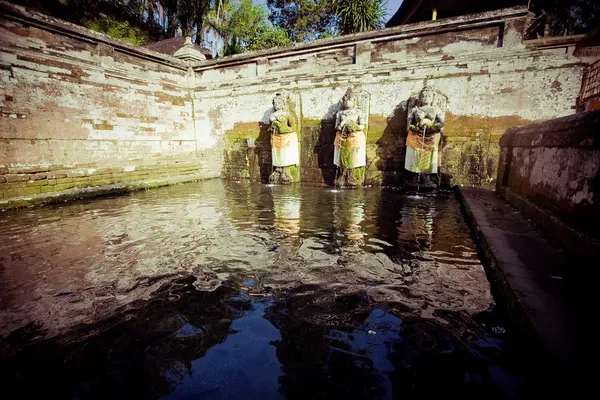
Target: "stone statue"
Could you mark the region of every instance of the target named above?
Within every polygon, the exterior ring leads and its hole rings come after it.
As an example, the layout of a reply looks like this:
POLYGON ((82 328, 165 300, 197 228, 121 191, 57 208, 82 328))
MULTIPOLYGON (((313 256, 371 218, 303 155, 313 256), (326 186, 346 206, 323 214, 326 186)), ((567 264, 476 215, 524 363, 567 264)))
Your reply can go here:
POLYGON ((298 169, 299 161, 299 154, 298 137, 296 131, 297 120, 286 96, 279 93, 273 99, 274 112, 270 118, 270 123, 272 154, 272 163, 274 170, 269 177, 269 183, 289 183, 299 181, 299 173, 298 169))
POLYGON ((366 163, 366 136, 365 131, 366 125, 364 109, 358 108, 359 94, 354 88, 349 88, 343 98, 343 109, 337 113, 335 127, 336 131, 336 135, 334 143, 334 163, 338 168, 335 182, 336 186, 360 186, 363 182, 366 163))
POLYGON ((445 120, 444 117, 447 100, 446 96, 436 91, 428 85, 424 85, 418 98, 410 97, 408 107, 408 125, 407 146, 405 162, 405 169, 417 175, 408 184, 412 186, 420 185, 425 188, 433 189, 437 186, 430 180, 430 175, 437 174, 440 161, 439 147, 445 120))

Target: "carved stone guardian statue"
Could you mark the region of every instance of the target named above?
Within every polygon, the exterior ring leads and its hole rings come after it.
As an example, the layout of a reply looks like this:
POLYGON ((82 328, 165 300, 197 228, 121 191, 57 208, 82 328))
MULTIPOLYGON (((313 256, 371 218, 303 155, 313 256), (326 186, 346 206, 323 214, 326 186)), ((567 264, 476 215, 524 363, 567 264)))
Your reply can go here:
POLYGON ((415 174, 414 179, 406 184, 410 186, 418 186, 432 189, 437 186, 431 181, 430 176, 438 173, 440 158, 439 148, 445 120, 444 114, 447 101, 447 97, 425 84, 418 97, 409 99, 408 110, 408 132, 406 144, 407 145, 405 163, 405 169, 415 174))
POLYGON ((336 135, 334 143, 334 163, 338 168, 335 182, 336 186, 358 186, 363 183, 366 163, 366 136, 365 132, 366 124, 366 118, 364 110, 359 107, 359 94, 354 88, 349 88, 343 98, 343 109, 336 114, 335 130, 336 128, 336 135))
POLYGON ((289 183, 299 181, 299 173, 298 169, 299 161, 299 154, 298 137, 296 131, 297 120, 289 104, 287 97, 279 93, 273 99, 274 112, 270 118, 270 124, 273 171, 269 178, 269 183, 289 183))

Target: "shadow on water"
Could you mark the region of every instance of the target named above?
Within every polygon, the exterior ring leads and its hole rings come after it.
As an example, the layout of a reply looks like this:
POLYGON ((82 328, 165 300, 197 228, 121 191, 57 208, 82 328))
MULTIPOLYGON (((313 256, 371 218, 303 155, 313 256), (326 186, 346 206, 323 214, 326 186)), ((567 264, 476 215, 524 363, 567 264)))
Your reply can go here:
POLYGON ((317 187, 258 185, 209 181, 71 204, 1 214, 0 278, 4 289, 0 298, 1 370, 5 391, 29 397, 90 398, 325 398, 519 398, 526 385, 515 361, 510 332, 497 312, 473 242, 454 198, 426 197, 417 199, 375 189, 343 190, 317 187))
POLYGON ((241 398, 350 398, 354 399, 379 398, 436 396, 470 398, 511 398, 517 386, 516 378, 493 360, 499 356, 501 341, 459 315, 452 316, 453 325, 444 326, 432 321, 398 317, 392 305, 373 304, 364 292, 339 296, 316 285, 303 285, 286 294, 272 295, 266 287, 258 294, 253 281, 224 285, 211 292, 197 290, 194 276, 175 280, 159 289, 152 300, 135 305, 134 309, 97 324, 75 330, 69 334, 33 345, 2 364, 2 374, 9 386, 25 396, 51 396, 61 398, 187 398, 191 396, 210 399, 241 398))

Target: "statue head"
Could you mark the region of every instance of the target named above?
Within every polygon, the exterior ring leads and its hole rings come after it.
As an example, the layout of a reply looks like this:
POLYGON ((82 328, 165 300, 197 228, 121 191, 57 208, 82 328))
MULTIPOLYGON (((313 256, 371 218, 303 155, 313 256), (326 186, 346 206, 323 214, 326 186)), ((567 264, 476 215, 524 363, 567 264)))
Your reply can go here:
POLYGON ((422 106, 427 106, 432 104, 435 93, 433 89, 429 86, 425 84, 419 95, 419 100, 422 106))
POLYGON ((343 108, 346 109, 352 109, 356 108, 357 95, 354 89, 352 88, 348 88, 343 98, 343 108))
POLYGON ((285 109, 287 104, 286 97, 280 93, 277 93, 274 98, 273 101, 273 106, 276 111, 280 111, 285 109))

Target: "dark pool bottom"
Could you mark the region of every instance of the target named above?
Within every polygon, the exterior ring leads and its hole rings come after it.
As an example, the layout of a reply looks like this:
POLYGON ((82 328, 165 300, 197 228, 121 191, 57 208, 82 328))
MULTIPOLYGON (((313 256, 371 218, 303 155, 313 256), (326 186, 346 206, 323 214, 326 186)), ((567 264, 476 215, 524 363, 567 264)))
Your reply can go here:
POLYGON ((212 181, 48 208, 0 214, 0 222, 5 228, 0 235, 0 275, 4 290, 0 298, 3 345, 0 365, 4 391, 28 398, 163 398, 240 399, 260 398, 323 399, 433 398, 490 399, 520 398, 530 388, 519 372, 520 354, 511 350, 513 340, 495 309, 489 286, 457 202, 453 197, 411 198, 377 189, 341 190, 298 186, 273 187, 212 181))
POLYGON ((27 348, 4 365, 3 376, 19 395, 59 398, 187 398, 214 399, 287 398, 293 399, 332 398, 359 399, 394 398, 513 398, 518 395, 519 381, 507 368, 509 360, 502 360, 502 341, 483 328, 481 323, 499 322, 493 313, 486 312, 466 321, 464 315, 440 312, 450 323, 446 326, 421 318, 399 318, 391 308, 372 303, 361 292, 337 297, 311 286, 299 287, 280 296, 248 296, 244 287, 222 286, 211 292, 198 291, 194 285, 195 277, 175 281, 160 289, 155 299, 107 321, 27 348))

